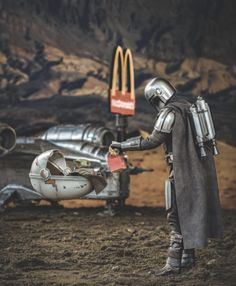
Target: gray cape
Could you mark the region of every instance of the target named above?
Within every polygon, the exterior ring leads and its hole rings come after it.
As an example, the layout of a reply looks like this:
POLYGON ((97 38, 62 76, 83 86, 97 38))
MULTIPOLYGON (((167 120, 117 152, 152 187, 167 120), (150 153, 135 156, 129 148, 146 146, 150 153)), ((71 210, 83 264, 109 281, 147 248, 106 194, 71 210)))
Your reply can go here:
POLYGON ((179 219, 185 249, 206 247, 208 238, 215 238, 222 237, 222 223, 216 172, 214 160, 212 153, 212 148, 210 144, 206 148, 207 157, 201 159, 198 153, 198 148, 195 144, 188 114, 190 103, 184 100, 179 102, 174 100, 166 105, 175 110, 175 122, 172 131, 172 138, 174 178, 179 219))

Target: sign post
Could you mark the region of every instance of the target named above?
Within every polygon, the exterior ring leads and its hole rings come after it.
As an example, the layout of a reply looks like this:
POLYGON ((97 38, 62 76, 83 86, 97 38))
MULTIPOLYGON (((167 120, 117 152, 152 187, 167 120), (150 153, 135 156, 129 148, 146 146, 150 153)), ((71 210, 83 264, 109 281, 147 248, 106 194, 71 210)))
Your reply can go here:
POLYGON ((117 141, 124 141, 126 136, 127 120, 127 116, 131 116, 135 114, 135 97, 134 74, 134 68, 132 54, 130 49, 123 50, 119 45, 116 49, 113 60, 112 71, 112 77, 111 77, 109 93, 110 99, 110 111, 116 115, 116 121, 117 141))

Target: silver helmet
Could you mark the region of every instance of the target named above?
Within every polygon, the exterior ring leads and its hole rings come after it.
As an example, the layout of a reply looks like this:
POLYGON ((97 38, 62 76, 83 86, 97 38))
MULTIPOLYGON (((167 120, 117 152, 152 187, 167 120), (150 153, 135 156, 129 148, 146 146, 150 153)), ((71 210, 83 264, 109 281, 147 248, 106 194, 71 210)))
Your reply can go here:
POLYGON ((151 105, 157 109, 160 110, 166 103, 174 94, 176 90, 167 80, 160 78, 153 78, 146 86, 144 91, 145 97, 150 104, 151 105))

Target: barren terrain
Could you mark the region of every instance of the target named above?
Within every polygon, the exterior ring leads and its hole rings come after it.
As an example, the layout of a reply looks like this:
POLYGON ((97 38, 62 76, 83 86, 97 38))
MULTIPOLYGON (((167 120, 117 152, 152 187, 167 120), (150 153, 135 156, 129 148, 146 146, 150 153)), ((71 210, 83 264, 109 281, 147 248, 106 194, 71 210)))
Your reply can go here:
MULTIPOLYGON (((166 221, 164 207, 164 199, 163 184, 168 172, 163 159, 164 155, 161 148, 151 151, 129 153, 130 159, 134 165, 154 168, 154 173, 145 173, 131 178, 130 196, 127 202, 128 206, 118 211, 115 216, 108 216, 104 214, 104 201, 78 200, 60 202, 61 206, 55 208, 44 204, 39 206, 8 208, 0 216, 0 249, 1 253, 0 262, 0 285, 14 286, 41 285, 148 285, 215 285, 235 285, 236 278, 235 274, 236 252, 235 244, 236 226, 236 211, 223 209, 223 214, 225 231, 224 240, 210 241, 208 248, 201 250, 197 250, 197 264, 195 268, 188 271, 184 271, 179 275, 166 278, 156 278, 152 273, 164 264, 168 240, 169 229, 166 221)), ((220 190, 221 201, 224 208, 235 208, 236 199, 235 192, 235 148, 220 142, 219 147, 222 155, 216 160, 220 190)))
POLYGON ((165 215, 163 209, 139 207, 128 207, 123 210, 113 217, 106 217, 100 216, 101 208, 90 208, 70 209, 60 208, 56 209, 46 206, 32 208, 22 208, 8 209, 5 213, 1 214, 0 221, 1 232, 0 237, 0 247, 1 251, 0 264, 0 277, 1 285, 7 286, 55 285, 97 285, 192 285, 206 286, 235 285, 236 278, 235 273, 236 254, 235 250, 236 220, 236 211, 224 211, 225 237, 223 241, 211 241, 208 248, 197 251, 198 260, 195 269, 187 270, 176 276, 156 278, 152 273, 164 264, 168 239, 168 228, 165 222, 165 215))

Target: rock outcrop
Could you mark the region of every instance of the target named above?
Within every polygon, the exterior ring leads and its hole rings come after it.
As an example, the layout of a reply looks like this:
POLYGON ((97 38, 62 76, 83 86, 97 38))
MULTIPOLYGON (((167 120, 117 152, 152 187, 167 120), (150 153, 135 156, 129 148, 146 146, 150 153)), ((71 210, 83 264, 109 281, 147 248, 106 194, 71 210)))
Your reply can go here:
POLYGON ((134 53, 137 102, 137 115, 129 121, 131 131, 140 127, 150 131, 154 117, 150 115, 151 109, 145 105, 142 96, 144 86, 147 80, 154 76, 161 76, 171 80, 181 92, 188 96, 202 95, 206 97, 213 109, 219 137, 234 145, 236 136, 233 126, 235 120, 236 94, 236 35, 235 31, 236 23, 234 1, 209 0, 205 1, 136 0, 124 1, 67 0, 59 1, 54 0, 38 1, 20 0, 0 1, 0 107, 1 111, 0 120, 10 123, 22 133, 27 130, 32 132, 51 124, 80 122, 85 120, 106 121, 112 118, 108 111, 106 100, 110 74, 109 67, 113 48, 118 44, 131 48, 134 53), (26 128, 29 119, 31 128, 26 128), (89 97, 84 100, 82 96, 89 97))

